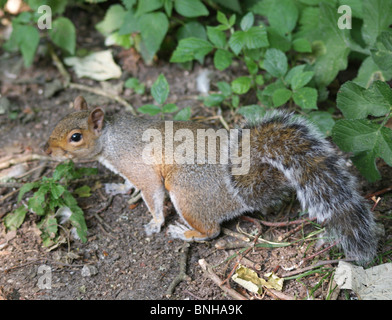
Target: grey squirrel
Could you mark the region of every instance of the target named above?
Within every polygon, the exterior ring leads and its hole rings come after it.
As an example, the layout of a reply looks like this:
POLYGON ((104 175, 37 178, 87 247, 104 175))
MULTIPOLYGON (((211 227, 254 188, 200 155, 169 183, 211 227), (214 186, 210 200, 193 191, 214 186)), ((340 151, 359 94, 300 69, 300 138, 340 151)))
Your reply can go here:
MULTIPOLYGON (((355 178, 348 172, 344 159, 338 155, 333 147, 319 132, 315 127, 304 119, 285 112, 272 112, 256 124, 247 126, 239 131, 239 144, 233 144, 231 140, 217 148, 226 148, 240 156, 245 154, 244 142, 248 143, 247 173, 243 174, 233 174, 242 165, 231 158, 225 163, 182 163, 166 161, 173 151, 164 146, 160 153, 155 150, 146 151, 146 142, 142 137, 148 130, 165 136, 168 132, 164 121, 146 120, 127 114, 121 114, 110 117, 105 116, 103 109, 98 107, 89 111, 84 97, 78 96, 74 103, 75 111, 63 118, 54 129, 45 147, 46 153, 58 159, 77 159, 81 158, 96 159, 113 171, 120 174, 129 184, 141 191, 142 197, 153 217, 145 229, 148 234, 159 232, 164 222, 164 198, 167 191, 176 210, 186 225, 169 225, 168 230, 172 237, 190 241, 211 239, 219 235, 221 222, 252 211, 263 211, 281 199, 283 194, 294 189, 303 210, 307 210, 310 218, 316 218, 319 223, 325 223, 328 240, 338 240, 346 256, 362 263, 371 260, 377 252, 378 233, 373 215, 365 201, 357 191, 355 178)), ((205 127, 201 124, 190 122, 172 122, 174 133, 185 129, 196 135, 205 127)), ((193 151, 191 147, 178 138, 174 146, 193 151)))

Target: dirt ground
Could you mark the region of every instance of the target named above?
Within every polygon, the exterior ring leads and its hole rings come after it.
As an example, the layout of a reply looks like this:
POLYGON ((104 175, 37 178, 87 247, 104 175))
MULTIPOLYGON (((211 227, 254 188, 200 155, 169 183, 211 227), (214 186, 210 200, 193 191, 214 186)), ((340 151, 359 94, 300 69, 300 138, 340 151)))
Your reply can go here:
MULTIPOLYGON (((166 201, 167 220, 161 232, 150 237, 145 236, 143 225, 149 222, 150 216, 144 203, 140 201, 135 205, 128 205, 129 195, 116 195, 111 200, 104 190, 103 184, 123 181, 96 162, 77 164, 99 168, 99 174, 88 183, 92 187, 101 184, 91 197, 77 199, 84 211, 88 227, 88 242, 71 241, 49 251, 42 245, 36 225, 38 217, 29 213, 24 224, 15 232, 6 232, 2 219, 15 208, 18 187, 0 184, 0 299, 111 299, 152 300, 163 299, 186 300, 229 300, 234 298, 212 281, 199 265, 199 259, 205 259, 222 281, 228 277, 238 259, 232 256, 250 244, 241 243, 235 248, 229 249, 228 243, 239 242, 237 238, 223 232, 216 240, 191 244, 186 255, 186 273, 188 278, 177 285, 172 295, 167 297, 167 290, 180 271, 183 242, 179 240, 172 240, 166 233, 168 225, 178 219, 169 200, 166 201), (50 288, 42 288, 41 279, 44 274, 42 270, 49 270, 51 278, 50 288)), ((0 51, 0 80, 1 97, 6 97, 10 103, 7 112, 0 115, 0 158, 42 153, 41 149, 56 122, 69 112, 70 104, 77 95, 83 94, 91 105, 102 105, 108 113, 121 112, 124 107, 110 99, 89 93, 70 89, 60 90, 54 94, 50 91, 61 76, 49 56, 39 56, 33 66, 25 70, 20 56, 7 54, 0 51)), ((316 247, 317 237, 306 238, 318 228, 311 223, 304 226, 262 227, 260 238, 278 242, 286 241, 294 244, 281 248, 253 248, 241 262, 256 271, 261 276, 268 272, 275 272, 279 277, 296 270, 301 278, 284 280, 282 299, 345 299, 356 298, 353 293, 336 289, 331 297, 329 287, 333 286, 332 277, 336 263, 326 264, 315 272, 305 273, 302 269, 318 262, 343 258, 342 254, 335 248, 319 254, 300 265, 301 260, 323 249, 316 247)), ((154 66, 146 66, 131 52, 115 49, 114 56, 124 72, 121 79, 108 81, 110 91, 131 76, 136 77, 149 88, 160 73, 165 75, 170 85, 169 100, 181 107, 192 106, 192 118, 219 126, 219 121, 205 119, 215 115, 216 110, 204 107, 197 98, 196 78, 203 67, 195 66, 190 72, 160 59, 154 66)), ((386 233, 380 247, 380 253, 384 253, 376 264, 391 261, 392 193, 383 193, 375 211, 378 222, 384 225, 386 233)), ((255 214, 255 218, 281 222, 307 218, 299 215, 300 210, 296 201, 288 199, 275 213, 262 217, 255 214)), ((42 167, 16 182, 28 182, 45 175, 50 175, 57 162, 43 160, 23 162, 25 172, 38 167, 42 167)), ((380 162, 379 167, 384 179, 372 185, 361 179, 361 194, 366 195, 391 187, 392 173, 389 167, 380 162)), ((227 229, 250 238, 258 233, 258 224, 242 219, 236 219, 222 225, 227 229)), ((117 93, 135 107, 152 102, 148 89, 142 97, 128 89, 117 93)), ((277 299, 276 295, 269 291, 259 295, 245 291, 229 280, 230 287, 249 299, 277 299)), ((100 86, 97 82, 86 79, 78 79, 70 70, 72 81, 96 88, 100 86)), ((84 39, 90 49, 103 49, 102 39, 94 37, 88 41, 84 39)), ((215 73, 213 80, 228 80, 233 76, 229 73, 215 73)))

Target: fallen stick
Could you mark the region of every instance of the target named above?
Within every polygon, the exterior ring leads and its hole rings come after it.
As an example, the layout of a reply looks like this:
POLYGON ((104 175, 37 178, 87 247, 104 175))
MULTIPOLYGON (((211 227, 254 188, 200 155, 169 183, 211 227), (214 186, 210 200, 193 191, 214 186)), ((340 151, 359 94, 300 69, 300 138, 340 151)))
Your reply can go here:
POLYGON ((181 249, 181 255, 179 265, 180 263, 180 270, 179 274, 175 277, 169 286, 166 292, 166 297, 169 298, 171 297, 173 293, 176 286, 182 281, 186 280, 186 281, 190 280, 190 278, 186 273, 186 263, 190 246, 188 242, 185 242, 181 249))

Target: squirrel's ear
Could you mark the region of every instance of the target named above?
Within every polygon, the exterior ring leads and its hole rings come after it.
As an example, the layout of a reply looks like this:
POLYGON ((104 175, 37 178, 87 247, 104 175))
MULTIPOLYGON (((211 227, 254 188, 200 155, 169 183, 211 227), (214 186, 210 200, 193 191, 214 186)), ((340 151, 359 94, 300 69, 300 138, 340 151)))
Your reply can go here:
POLYGON ((86 101, 85 100, 83 96, 79 96, 75 98, 74 103, 74 109, 77 111, 88 110, 88 106, 86 101))
POLYGON ((99 135, 101 131, 103 126, 104 116, 104 112, 100 107, 96 108, 92 111, 91 112, 88 119, 88 123, 90 128, 96 135, 99 135))

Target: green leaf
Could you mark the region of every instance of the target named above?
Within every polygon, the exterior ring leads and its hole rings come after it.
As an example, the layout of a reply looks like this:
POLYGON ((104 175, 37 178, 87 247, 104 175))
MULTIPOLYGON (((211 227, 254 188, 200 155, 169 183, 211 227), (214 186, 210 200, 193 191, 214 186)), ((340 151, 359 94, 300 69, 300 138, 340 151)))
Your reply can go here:
POLYGON ((76 31, 74 26, 72 22, 67 18, 63 17, 59 17, 53 21, 52 28, 48 31, 49 36, 53 42, 55 44, 69 53, 73 55, 75 53, 76 41, 76 31))
POLYGON ((56 217, 53 215, 46 215, 37 225, 37 226, 42 232, 41 238, 42 236, 44 246, 49 246, 53 244, 53 240, 56 236, 58 231, 58 223, 56 217))
POLYGON ((122 6, 123 5, 117 4, 115 4, 110 6, 108 10, 106 12, 104 19, 95 26, 98 31, 107 36, 108 35, 122 26, 126 12, 122 6))
POLYGON ((299 14, 296 4, 293 0, 280 0, 278 1, 272 1, 268 11, 267 17, 270 24, 273 28, 275 28, 281 32, 281 34, 285 34, 292 31, 296 25, 299 14))
POLYGON ((139 85, 140 84, 138 79, 133 77, 129 78, 128 78, 124 84, 124 87, 133 89, 139 85))
POLYGON ((312 49, 311 44, 307 39, 303 38, 298 38, 293 41, 293 49, 298 52, 303 53, 307 53, 312 52, 312 49))
POLYGON ((10 230, 14 230, 18 229, 23 222, 25 218, 28 211, 26 207, 22 205, 16 209, 12 212, 5 216, 4 220, 4 224, 7 229, 10 230))
POLYGON ((261 25, 259 26, 251 27, 250 29, 245 32, 245 47, 248 49, 255 49, 267 47, 269 46, 267 31, 265 27, 261 25))
POLYGON ((369 89, 366 89, 358 85, 351 81, 348 81, 341 86, 337 96, 337 106, 342 112, 345 118, 352 119, 366 118, 368 115, 377 116, 385 115, 390 109, 392 104, 392 91, 389 86, 389 85, 381 81, 375 81, 369 89))
POLYGON ((27 183, 22 186, 20 190, 18 195, 17 202, 20 202, 23 197, 25 194, 26 193, 39 186, 39 182, 30 182, 32 183, 27 183))
POLYGON ((40 187, 38 191, 34 193, 34 195, 29 199, 28 204, 28 208, 36 214, 38 215, 42 215, 44 214, 45 202, 45 196, 48 191, 49 191, 45 185, 40 187))
POLYGON ((237 55, 239 54, 242 49, 245 45, 246 39, 246 33, 242 31, 235 31, 231 36, 229 40, 229 45, 233 52, 237 55))
POLYGON ((219 90, 225 97, 229 97, 232 93, 231 87, 229 83, 222 81, 218 82, 216 84, 219 90))
POLYGON ((205 40, 207 40, 207 35, 205 27, 200 23, 196 21, 189 21, 179 28, 176 35, 178 40, 180 40, 191 37, 199 38, 205 40))
POLYGON ((266 112, 266 110, 262 107, 258 105, 248 105, 250 106, 246 106, 240 107, 237 111, 237 113, 242 115, 248 122, 253 123, 258 123, 264 116, 266 112))
POLYGON ((175 115, 173 119, 176 121, 188 121, 190 119, 191 115, 191 107, 187 107, 181 110, 175 115))
POLYGON ((91 188, 87 185, 85 185, 80 187, 76 189, 75 189, 74 193, 78 195, 78 197, 90 197, 91 195, 91 188))
POLYGON ((87 240, 87 228, 85 220, 83 211, 82 210, 79 206, 73 206, 69 208, 72 212, 72 213, 69 219, 71 223, 76 229, 77 234, 82 242, 85 243, 87 240))
POLYGON ((161 113, 161 110, 162 111, 160 107, 152 104, 146 104, 148 105, 144 105, 138 108, 138 112, 145 114, 149 114, 149 115, 153 116, 157 114, 161 113))
POLYGON ((201 1, 197 0, 175 0, 174 3, 174 7, 177 12, 183 16, 188 18, 192 18, 202 16, 208 16, 209 12, 205 6, 201 1))
POLYGON ((163 1, 161 0, 148 0, 146 1, 138 1, 138 5, 136 13, 137 16, 140 16, 146 13, 148 13, 156 10, 161 8, 163 5, 163 1))
POLYGON ((268 39, 270 45, 268 46, 271 48, 275 48, 280 50, 284 52, 287 52, 291 47, 291 41, 289 35, 282 35, 279 31, 274 28, 270 27, 267 27, 268 39))
POLYGON ((329 136, 332 134, 332 130, 335 124, 335 121, 332 116, 329 112, 321 111, 314 111, 308 114, 309 118, 320 130, 325 136, 329 136))
POLYGON ((204 103, 207 107, 217 106, 221 104, 225 99, 225 96, 222 94, 217 94, 213 93, 215 94, 211 94, 203 99, 204 103))
POLYGON ((227 50, 219 49, 215 52, 214 57, 214 65, 218 70, 222 71, 230 66, 232 62, 233 56, 233 54, 227 50))
POLYGON ((368 120, 362 119, 364 120, 341 120, 337 121, 333 129, 332 136, 334 141, 343 151, 352 152, 355 154, 353 161, 363 175, 372 182, 380 178, 380 175, 375 165, 375 161, 377 157, 382 158, 388 165, 392 166, 392 130, 386 127, 381 126, 368 120))
POLYGON ((173 103, 169 103, 169 104, 164 105, 162 109, 163 113, 172 113, 178 111, 178 107, 173 103))
POLYGON ((215 27, 209 27, 208 25, 207 30, 207 35, 212 44, 218 48, 219 48, 223 49, 226 45, 226 36, 223 31, 222 31, 215 27))
POLYGON ((392 31, 389 30, 388 32, 382 32, 380 36, 379 36, 375 45, 375 49, 371 50, 373 61, 378 65, 380 69, 388 73, 392 73, 392 31))
POLYGON ((317 90, 313 88, 307 87, 303 87, 293 93, 293 99, 295 103, 303 109, 317 109, 317 90))
POLYGON ((168 82, 163 74, 160 74, 157 79, 154 83, 151 88, 151 93, 153 97, 157 103, 162 105, 167 99, 170 91, 168 82))
POLYGON ((243 31, 247 31, 253 26, 254 22, 254 16, 252 12, 249 12, 243 17, 241 21, 240 26, 243 31))
POLYGON ((244 76, 240 77, 238 77, 238 78, 231 82, 231 87, 232 91, 236 94, 244 94, 248 92, 251 87, 252 80, 251 79, 251 78, 244 76))
POLYGON ((169 22, 167 17, 164 13, 160 12, 155 12, 151 13, 143 14, 139 19, 139 24, 141 35, 142 40, 141 47, 141 53, 145 62, 149 63, 153 60, 154 56, 161 46, 162 42, 165 37, 169 27, 169 22))
POLYGON ((211 43, 205 40, 197 38, 192 37, 190 38, 182 39, 179 43, 172 56, 169 62, 176 62, 180 63, 202 58, 207 54, 213 50, 213 47, 211 43))
POLYGON ((55 183, 51 183, 50 186, 50 190, 51 194, 54 199, 59 199, 62 194, 64 193, 65 189, 62 185, 55 183))
POLYGON ((295 74, 291 80, 291 86, 293 90, 296 90, 301 88, 308 84, 309 82, 312 78, 314 74, 314 72, 310 71, 305 71, 307 72, 302 72, 295 74))
POLYGON ((374 62, 372 56, 368 56, 362 63, 358 71, 357 77, 352 81, 365 88, 368 88, 373 82, 377 80, 388 81, 392 78, 392 71, 388 72, 383 70, 374 62))
POLYGON ((273 103, 275 107, 278 107, 284 104, 290 99, 292 95, 292 91, 285 88, 280 88, 282 89, 278 89, 273 93, 272 98, 273 103))
POLYGON ((39 43, 40 36, 38 31, 35 27, 28 25, 13 24, 13 28, 12 37, 15 33, 15 40, 22 54, 25 66, 27 67, 31 65, 34 59, 35 53, 39 43))
POLYGON ((362 36, 365 42, 370 46, 374 44, 378 36, 392 24, 392 2, 389 0, 373 0, 371 1, 363 1, 362 9, 363 11, 363 19, 362 36))
POLYGON ((266 71, 273 76, 277 78, 283 77, 286 73, 288 68, 288 63, 286 55, 281 51, 277 49, 271 48, 266 51, 265 58, 263 66, 266 71))

